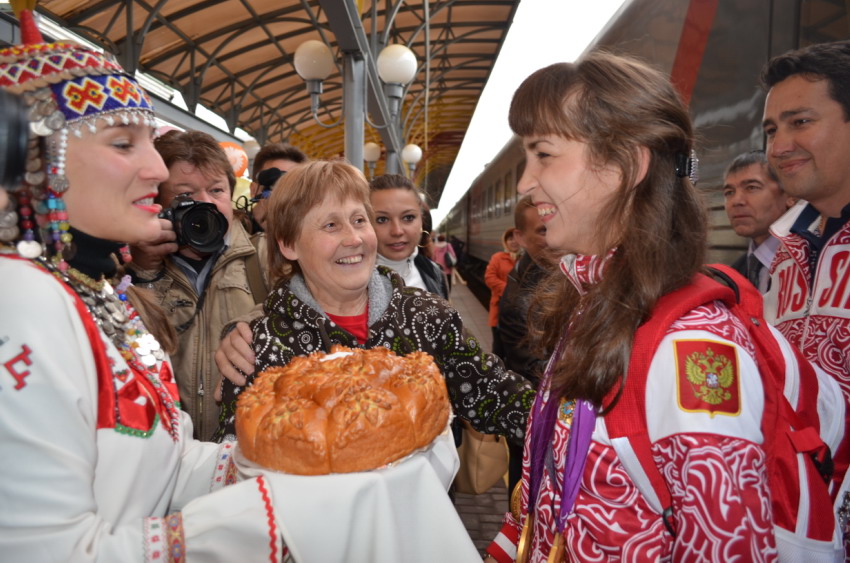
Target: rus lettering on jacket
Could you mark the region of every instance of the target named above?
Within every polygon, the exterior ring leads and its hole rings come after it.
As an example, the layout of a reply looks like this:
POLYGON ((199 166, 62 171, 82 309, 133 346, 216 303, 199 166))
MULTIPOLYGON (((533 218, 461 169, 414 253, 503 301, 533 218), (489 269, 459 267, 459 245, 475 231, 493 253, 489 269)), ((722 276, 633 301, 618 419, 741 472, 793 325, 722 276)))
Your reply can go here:
POLYGON ((806 312, 807 284, 803 272, 791 262, 783 262, 774 275, 774 279, 779 281, 777 294, 778 302, 776 313, 777 322, 781 322, 803 316, 806 312))
MULTIPOLYGON (((850 261, 850 250, 843 248, 836 250, 829 263, 829 269, 823 273, 827 278, 822 285, 823 289, 817 297, 816 303, 818 308, 829 310, 834 309, 845 310, 850 309, 850 296, 848 290, 848 281, 850 281, 850 269, 848 265, 850 261)), ((846 316, 846 314, 837 316, 846 316)))

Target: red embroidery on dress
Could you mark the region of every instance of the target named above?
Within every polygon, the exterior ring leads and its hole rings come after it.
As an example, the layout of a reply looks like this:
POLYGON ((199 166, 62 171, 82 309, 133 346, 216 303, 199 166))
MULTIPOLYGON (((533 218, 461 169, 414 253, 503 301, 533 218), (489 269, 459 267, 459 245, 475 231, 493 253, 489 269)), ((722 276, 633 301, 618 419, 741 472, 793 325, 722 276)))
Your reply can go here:
POLYGON ((169 563, 177 563, 185 561, 185 543, 182 519, 182 513, 176 512, 166 516, 165 520, 168 548, 168 559, 169 563))
POLYGON ((237 481, 238 471, 236 465, 231 458, 228 463, 227 471, 225 477, 224 486, 229 486, 235 484, 237 481))
POLYGON ((19 390, 26 386, 24 380, 31 372, 27 370, 19 371, 15 368, 15 364, 22 363, 26 366, 32 366, 32 361, 29 355, 33 352, 26 344, 22 345, 22 350, 19 354, 3 364, 6 369, 16 382, 14 389, 19 390))
POLYGON ((233 442, 225 442, 220 446, 219 455, 219 459, 214 472, 210 490, 211 492, 220 487, 229 485, 236 482, 236 468, 233 462, 232 457, 233 442))
POLYGON ((266 512, 267 514, 268 530, 270 538, 270 561, 273 563, 277 563, 277 532, 273 509, 264 478, 261 476, 257 478, 257 482, 265 507, 266 512))
POLYGON ((163 553, 167 551, 163 527, 163 519, 159 517, 149 517, 144 520, 144 530, 143 534, 146 560, 156 561, 160 561, 164 560, 163 553))

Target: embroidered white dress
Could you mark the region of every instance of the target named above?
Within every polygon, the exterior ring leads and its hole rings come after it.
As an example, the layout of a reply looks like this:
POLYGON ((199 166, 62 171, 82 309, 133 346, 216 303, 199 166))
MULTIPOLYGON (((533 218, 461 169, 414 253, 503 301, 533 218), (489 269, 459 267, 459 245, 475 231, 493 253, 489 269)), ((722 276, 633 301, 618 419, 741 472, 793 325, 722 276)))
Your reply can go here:
MULTIPOLYGON (((272 486, 264 479, 253 479, 228 486, 232 444, 222 445, 193 441, 190 418, 179 409, 169 361, 158 360, 150 367, 140 366, 138 356, 117 350, 66 285, 35 264, 18 258, 0 255, 0 441, 3 457, 0 467, 0 549, 3 561, 280 561, 285 552, 272 507, 272 486)), ((133 320, 133 329, 143 329, 133 320)))

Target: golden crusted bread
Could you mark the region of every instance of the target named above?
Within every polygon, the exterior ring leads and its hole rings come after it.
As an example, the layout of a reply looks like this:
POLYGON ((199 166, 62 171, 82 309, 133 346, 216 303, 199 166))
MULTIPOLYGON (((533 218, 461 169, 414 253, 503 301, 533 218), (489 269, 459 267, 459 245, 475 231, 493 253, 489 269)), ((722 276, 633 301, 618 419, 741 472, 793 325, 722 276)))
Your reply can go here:
POLYGON ((271 368, 259 374, 253 385, 240 393, 236 413, 236 433, 244 457, 267 468, 300 475, 316 475, 371 470, 397 460, 417 449, 430 444, 447 426, 450 410, 445 381, 429 354, 417 351, 403 358, 382 347, 366 350, 335 346, 330 354, 319 353, 293 359, 287 366, 271 368))

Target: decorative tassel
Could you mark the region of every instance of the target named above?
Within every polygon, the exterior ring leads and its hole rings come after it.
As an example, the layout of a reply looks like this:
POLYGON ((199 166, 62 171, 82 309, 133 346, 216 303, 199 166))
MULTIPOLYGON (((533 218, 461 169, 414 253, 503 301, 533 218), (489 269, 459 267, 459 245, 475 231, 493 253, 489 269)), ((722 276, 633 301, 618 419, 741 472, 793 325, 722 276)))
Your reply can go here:
POLYGON ((70 232, 66 208, 65 204, 60 195, 53 190, 49 189, 47 202, 48 210, 48 228, 55 253, 54 257, 60 270, 64 272, 68 267, 66 260, 72 258, 75 253, 75 249, 72 243, 72 236, 70 232))
POLYGON ((16 248, 19 255, 25 258, 32 259, 36 258, 42 254, 42 245, 36 240, 35 231, 36 224, 31 205, 31 193, 27 190, 23 190, 18 193, 18 211, 20 218, 20 227, 23 234, 22 238, 17 243, 16 248))
POLYGON ((37 3, 37 0, 9 0, 15 15, 19 20, 20 24, 21 36, 23 44, 31 44, 44 43, 44 40, 36 25, 33 12, 37 3))

